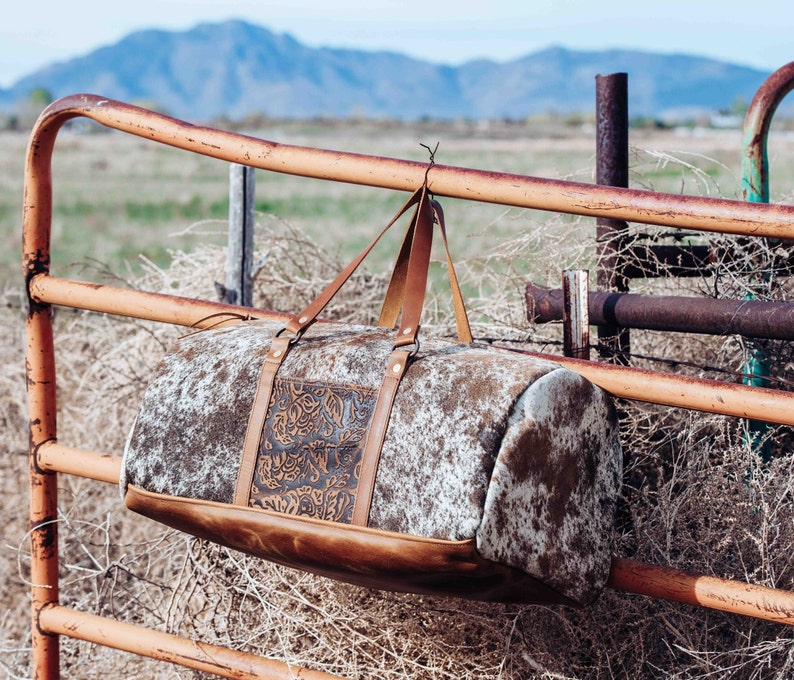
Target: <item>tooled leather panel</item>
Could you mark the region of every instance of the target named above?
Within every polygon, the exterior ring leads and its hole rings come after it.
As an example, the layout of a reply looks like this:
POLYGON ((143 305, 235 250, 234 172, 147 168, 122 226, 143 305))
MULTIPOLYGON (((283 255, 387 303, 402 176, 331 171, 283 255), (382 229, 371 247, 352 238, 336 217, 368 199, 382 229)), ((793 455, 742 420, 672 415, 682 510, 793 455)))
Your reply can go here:
POLYGON ((516 569, 485 560, 477 554, 473 539, 464 541, 447 541, 415 537, 302 517, 292 517, 257 509, 155 494, 129 485, 124 499, 128 508, 177 529, 274 562, 358 585, 396 591, 445 595, 488 601, 578 605, 538 580, 516 569))
POLYGON ((277 377, 275 383, 256 463, 249 501, 249 505, 273 511, 347 523, 351 522, 367 428, 371 420, 376 399, 376 390, 353 385, 330 385, 324 382, 277 377))

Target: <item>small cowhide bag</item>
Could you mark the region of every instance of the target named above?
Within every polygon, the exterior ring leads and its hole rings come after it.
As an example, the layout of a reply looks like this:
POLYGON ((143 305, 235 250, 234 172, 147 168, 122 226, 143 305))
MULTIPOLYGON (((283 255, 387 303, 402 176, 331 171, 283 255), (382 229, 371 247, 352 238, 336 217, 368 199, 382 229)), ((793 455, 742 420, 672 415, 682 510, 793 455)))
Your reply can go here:
POLYGON ((122 489, 128 508, 173 527, 268 560, 366 586, 497 601, 585 604, 595 600, 608 577, 614 506, 623 472, 615 411, 607 394, 574 372, 530 355, 473 343, 453 267, 449 267, 458 325, 459 342, 418 336, 435 221, 446 244, 441 209, 422 186, 390 224, 415 205, 377 328, 314 321, 378 240, 380 236, 302 313, 284 323, 251 319, 188 335, 162 360, 144 397, 124 454, 122 489))

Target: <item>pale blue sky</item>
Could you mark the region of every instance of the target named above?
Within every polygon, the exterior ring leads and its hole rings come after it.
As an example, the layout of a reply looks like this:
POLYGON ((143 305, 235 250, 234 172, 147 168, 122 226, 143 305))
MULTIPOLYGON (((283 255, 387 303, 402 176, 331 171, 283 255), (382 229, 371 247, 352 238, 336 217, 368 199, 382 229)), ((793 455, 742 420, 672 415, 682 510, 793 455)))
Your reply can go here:
POLYGON ((183 30, 198 24, 238 17, 280 32, 289 32, 306 45, 396 50, 436 62, 454 64, 481 57, 504 61, 556 44, 575 49, 636 48, 659 52, 696 54, 772 70, 794 60, 794 3, 789 0, 508 0, 371 0, 367 2, 348 0, 283 0, 276 2, 252 0, 136 0, 125 2, 86 0, 13 0, 5 10, 0 27, 0 87, 6 87, 22 76, 51 62, 65 60, 115 42, 132 31, 148 28, 183 30))

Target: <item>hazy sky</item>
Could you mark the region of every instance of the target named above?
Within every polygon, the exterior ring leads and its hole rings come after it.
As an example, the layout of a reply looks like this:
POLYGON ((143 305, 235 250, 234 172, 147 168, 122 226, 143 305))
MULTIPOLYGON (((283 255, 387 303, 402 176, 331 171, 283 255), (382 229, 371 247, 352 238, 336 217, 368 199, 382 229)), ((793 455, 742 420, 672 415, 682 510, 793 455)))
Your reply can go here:
POLYGON ((350 0, 141 0, 122 2, 82 0, 12 0, 4 11, 0 29, 0 87, 7 87, 20 77, 54 61, 62 61, 115 42, 132 31, 149 28, 185 30, 199 23, 241 18, 280 32, 288 32, 306 45, 396 50, 436 62, 455 64, 481 56, 502 62, 555 44, 576 49, 637 48, 660 52, 704 55, 771 70, 794 60, 794 3, 789 0, 497 0, 372 0, 363 3, 350 0))

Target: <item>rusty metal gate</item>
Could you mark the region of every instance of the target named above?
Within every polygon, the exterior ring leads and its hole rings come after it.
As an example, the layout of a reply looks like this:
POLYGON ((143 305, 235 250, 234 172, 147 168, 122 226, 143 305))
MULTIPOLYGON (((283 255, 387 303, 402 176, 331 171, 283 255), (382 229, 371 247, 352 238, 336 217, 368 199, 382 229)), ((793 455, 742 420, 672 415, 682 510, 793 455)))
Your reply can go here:
MULTIPOLYGON (((624 221, 601 219, 599 223, 598 244, 601 249, 598 277, 599 292, 588 292, 589 323, 599 327, 599 338, 610 335, 613 346, 604 356, 617 355, 625 364, 629 355, 627 337, 618 338, 618 333, 634 329, 726 335, 737 334, 749 338, 794 340, 794 306, 785 302, 633 294, 629 292, 628 280, 657 277, 707 276, 718 261, 730 262, 731 253, 715 252, 707 245, 643 245, 619 246, 630 238, 624 221)), ((775 71, 759 88, 748 109, 742 134, 742 189, 744 200, 755 203, 769 203, 769 168, 767 148, 768 136, 775 111, 786 95, 794 89, 794 61, 775 71)), ((615 161, 614 141, 610 139, 603 152, 607 183, 617 176, 624 187, 628 185, 628 115, 623 91, 623 107, 615 107, 618 112, 603 118, 625 136, 623 154, 615 161), (612 123, 611 117, 619 118, 621 112, 623 116, 619 125, 612 123)), ((539 323, 564 320, 563 289, 549 289, 528 283, 526 294, 532 317, 539 323)), ((613 80, 624 73, 601 77, 598 106, 603 109, 618 90, 613 80)), ((775 267, 781 275, 790 276, 794 273, 794 262, 789 258, 775 267)))
MULTIPOLYGON (((32 633, 33 665, 37 678, 59 677, 59 635, 69 636, 232 678, 288 678, 299 670, 282 663, 148 629, 69 608, 59 603, 57 497, 58 473, 73 474, 113 484, 118 482, 121 459, 117 454, 79 450, 57 440, 55 358, 51 309, 55 305, 187 326, 204 327, 210 315, 230 310, 265 318, 274 314, 198 300, 54 277, 49 273, 52 194, 51 161, 56 137, 66 120, 84 116, 105 126, 157 143, 264 170, 410 192, 422 183, 428 166, 420 163, 284 145, 192 125, 136 107, 90 95, 78 95, 59 100, 45 110, 33 130, 28 150, 25 179, 23 258, 30 307, 27 322, 27 352, 30 432, 32 633)), ((672 195, 436 165, 428 173, 429 188, 437 195, 514 206, 730 234, 794 239, 794 207, 672 195)), ((555 356, 551 358, 573 369, 616 396, 677 407, 794 425, 794 394, 768 389, 679 376, 555 356)), ((626 591, 794 625, 794 593, 617 558, 612 565, 610 587, 626 591)), ((301 670, 300 678, 331 678, 327 673, 301 670)))

